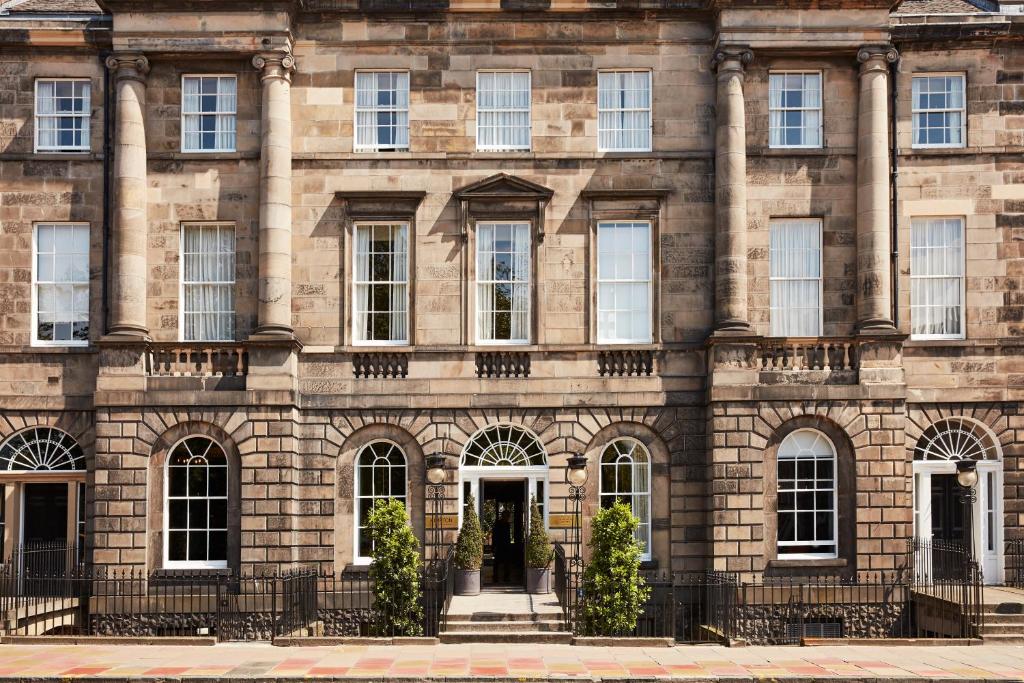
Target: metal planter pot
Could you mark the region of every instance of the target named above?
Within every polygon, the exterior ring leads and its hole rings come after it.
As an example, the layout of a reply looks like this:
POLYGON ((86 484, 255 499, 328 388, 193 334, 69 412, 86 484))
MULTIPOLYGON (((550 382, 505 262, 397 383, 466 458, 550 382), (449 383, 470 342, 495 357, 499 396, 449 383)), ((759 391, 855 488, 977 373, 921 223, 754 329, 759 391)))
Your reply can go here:
POLYGON ((467 570, 455 569, 455 580, 454 591, 456 595, 477 595, 481 593, 480 584, 481 586, 480 578, 481 574, 479 569, 475 570, 467 570))
POLYGON ((551 592, 550 580, 551 572, 548 568, 539 569, 535 568, 527 568, 526 572, 527 586, 527 592, 531 594, 547 594, 551 592))

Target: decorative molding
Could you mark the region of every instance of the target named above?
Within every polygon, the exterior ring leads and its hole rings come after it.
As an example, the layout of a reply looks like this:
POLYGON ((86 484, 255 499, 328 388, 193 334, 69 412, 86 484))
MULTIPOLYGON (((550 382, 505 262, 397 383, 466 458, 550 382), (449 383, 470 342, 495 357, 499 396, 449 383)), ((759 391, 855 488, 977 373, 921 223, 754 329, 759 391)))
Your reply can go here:
POLYGON ((408 374, 408 354, 400 352, 365 352, 352 354, 353 375, 357 378, 406 378, 408 374))
POLYGON ((150 64, 148 58, 140 53, 116 53, 107 57, 105 64, 107 68, 115 73, 115 77, 119 80, 135 80, 145 84, 147 76, 150 70, 150 64))
POLYGON ((481 378, 525 378, 530 376, 530 354, 526 352, 502 351, 486 351, 476 353, 476 366, 477 376, 481 378))
POLYGON ((858 51, 857 56, 857 60, 861 65, 861 73, 876 70, 888 71, 888 64, 897 62, 899 58, 899 54, 894 46, 887 44, 882 44, 878 45, 866 45, 861 47, 858 51))
POLYGON ((259 54, 252 58, 252 64, 261 74, 261 80, 276 79, 284 79, 290 83, 292 74, 296 67, 296 62, 292 54, 288 52, 272 52, 259 54))
POLYGON ((711 69, 717 73, 736 72, 742 73, 747 65, 753 61, 754 56, 753 52, 748 46, 742 45, 721 45, 715 50, 711 62, 711 69))

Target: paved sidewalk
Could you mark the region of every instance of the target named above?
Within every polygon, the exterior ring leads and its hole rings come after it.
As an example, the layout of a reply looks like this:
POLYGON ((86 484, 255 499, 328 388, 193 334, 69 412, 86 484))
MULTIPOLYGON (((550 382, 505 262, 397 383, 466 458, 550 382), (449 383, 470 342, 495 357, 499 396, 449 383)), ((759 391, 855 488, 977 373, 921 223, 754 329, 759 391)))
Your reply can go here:
POLYGON ((604 648, 555 645, 489 645, 280 647, 239 643, 208 647, 100 645, 0 645, 0 677, 7 679, 31 679, 81 677, 111 680, 133 679, 211 681, 227 677, 283 680, 317 678, 376 680, 393 677, 421 681, 483 678, 515 680, 561 679, 593 681, 660 679, 695 680, 878 680, 895 681, 1024 680, 1024 647, 1006 646, 860 646, 727 648, 716 646, 683 646, 672 648, 604 648))

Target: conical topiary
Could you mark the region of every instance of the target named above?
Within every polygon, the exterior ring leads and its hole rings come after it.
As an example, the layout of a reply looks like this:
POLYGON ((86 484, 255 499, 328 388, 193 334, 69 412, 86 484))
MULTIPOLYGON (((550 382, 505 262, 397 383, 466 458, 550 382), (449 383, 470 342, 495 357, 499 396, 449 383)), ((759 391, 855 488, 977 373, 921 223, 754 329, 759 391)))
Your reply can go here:
POLYGON ((462 525, 455 548, 454 563, 456 568, 462 570, 479 570, 482 564, 483 556, 483 537, 479 519, 477 515, 475 500, 472 495, 468 495, 462 525))
POLYGON ((535 497, 531 497, 530 516, 530 528, 526 551, 526 562, 528 567, 535 569, 546 569, 553 558, 553 550, 545 527, 543 518, 539 510, 535 497))

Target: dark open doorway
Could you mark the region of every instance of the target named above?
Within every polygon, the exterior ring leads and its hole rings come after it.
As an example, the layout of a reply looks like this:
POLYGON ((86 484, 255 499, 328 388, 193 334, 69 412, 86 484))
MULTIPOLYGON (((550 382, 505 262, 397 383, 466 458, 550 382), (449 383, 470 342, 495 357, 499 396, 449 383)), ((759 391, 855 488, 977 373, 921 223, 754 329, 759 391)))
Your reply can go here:
POLYGON ((482 577, 483 585, 509 587, 525 585, 524 556, 526 529, 526 481, 494 481, 482 480, 480 484, 482 507, 484 521, 490 532, 485 538, 485 556, 482 577))
POLYGON ((27 572, 37 575, 47 575, 63 572, 67 567, 68 560, 66 546, 68 542, 68 483, 24 483, 22 542, 24 550, 23 561, 27 572))
POLYGON ((966 541, 964 521, 965 515, 964 505, 961 495, 961 488, 957 483, 955 473, 943 474, 936 473, 931 475, 932 539, 950 542, 962 543, 966 541))

